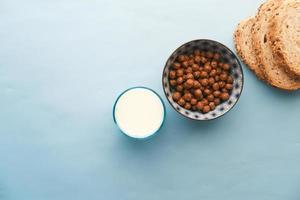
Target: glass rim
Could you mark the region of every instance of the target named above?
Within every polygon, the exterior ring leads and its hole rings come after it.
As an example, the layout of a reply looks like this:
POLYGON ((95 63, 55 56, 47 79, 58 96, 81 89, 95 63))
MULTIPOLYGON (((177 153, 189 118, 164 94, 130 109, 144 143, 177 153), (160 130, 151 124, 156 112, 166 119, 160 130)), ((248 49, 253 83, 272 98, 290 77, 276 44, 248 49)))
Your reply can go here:
POLYGON ((119 94, 117 98, 114 103, 113 108, 113 118, 114 122, 122 133, 126 136, 130 138, 141 140, 150 139, 148 138, 152 137, 158 133, 163 126, 164 122, 165 122, 166 114, 166 108, 163 100, 159 94, 157 92, 150 88, 143 86, 134 86, 136 87, 131 87, 125 90, 119 94), (129 91, 133 90, 135 89, 144 89, 149 91, 156 95, 159 99, 163 107, 163 118, 160 126, 154 132, 150 134, 146 137, 140 137, 142 138, 136 137, 134 137, 129 135, 123 130, 122 130, 117 121, 115 115, 115 109, 117 104, 119 100, 123 95, 129 91))

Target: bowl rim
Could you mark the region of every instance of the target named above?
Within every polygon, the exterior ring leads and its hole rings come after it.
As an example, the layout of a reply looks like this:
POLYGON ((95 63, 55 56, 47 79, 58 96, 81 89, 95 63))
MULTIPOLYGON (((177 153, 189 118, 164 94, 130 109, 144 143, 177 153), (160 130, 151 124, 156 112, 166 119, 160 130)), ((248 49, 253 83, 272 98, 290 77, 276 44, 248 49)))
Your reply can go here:
POLYGON ((228 113, 235 107, 239 100, 242 95, 244 87, 244 74, 241 62, 240 61, 237 56, 230 48, 223 44, 217 41, 209 39, 194 39, 181 45, 173 51, 169 57, 168 58, 163 69, 162 78, 162 82, 163 90, 168 102, 174 110, 182 116, 183 116, 188 119, 196 121, 211 121, 216 120, 222 117, 228 113), (188 44, 193 42, 197 42, 198 41, 207 41, 215 43, 222 46, 234 55, 234 56, 237 61, 239 69, 240 68, 242 76, 242 84, 240 93, 237 99, 231 108, 221 115, 217 117, 208 119, 195 119, 183 114, 176 109, 170 101, 167 95, 164 85, 164 73, 167 67, 168 62, 174 53, 184 46, 188 44))
POLYGON ((157 92, 152 89, 148 87, 142 86, 133 86, 135 87, 131 87, 125 90, 118 95, 113 105, 112 113, 113 117, 113 120, 116 125, 122 134, 132 139, 139 140, 147 140, 153 137, 158 134, 159 130, 160 131, 164 124, 166 119, 166 107, 164 102, 162 98, 157 92), (117 104, 119 100, 125 93, 129 91, 130 91, 136 89, 144 89, 149 91, 153 93, 158 97, 162 104, 163 108, 163 119, 161 124, 159 128, 154 132, 153 133, 146 137, 140 137, 142 138, 134 137, 129 135, 123 130, 122 130, 117 121, 115 115, 115 109, 117 104))

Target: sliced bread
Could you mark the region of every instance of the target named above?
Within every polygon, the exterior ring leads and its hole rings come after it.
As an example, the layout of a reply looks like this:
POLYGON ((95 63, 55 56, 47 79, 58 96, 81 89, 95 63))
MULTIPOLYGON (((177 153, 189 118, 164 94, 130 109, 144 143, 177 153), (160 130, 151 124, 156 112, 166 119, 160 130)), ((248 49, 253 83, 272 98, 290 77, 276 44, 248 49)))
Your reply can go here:
POLYGON ((288 90, 295 90, 300 89, 300 80, 295 79, 295 78, 290 76, 276 61, 274 57, 271 44, 268 40, 269 27, 270 21, 272 18, 272 13, 277 11, 278 8, 283 4, 284 0, 270 0, 262 5, 259 10, 256 16, 256 20, 253 26, 253 31, 252 29, 253 37, 253 42, 254 50, 256 54, 257 60, 267 82, 273 86, 281 89, 288 90))
POLYGON ((271 44, 273 53, 275 58, 277 62, 289 72, 293 75, 300 77, 300 1, 295 0, 291 1, 292 0, 288 0, 281 5, 279 9, 273 13, 274 17, 271 19, 270 23, 269 40, 271 44))
POLYGON ((254 16, 239 23, 234 35, 235 45, 237 52, 246 65, 247 64, 250 69, 254 71, 257 76, 261 79, 265 79, 262 72, 258 65, 254 50, 252 44, 252 37, 251 30, 255 20, 254 16))

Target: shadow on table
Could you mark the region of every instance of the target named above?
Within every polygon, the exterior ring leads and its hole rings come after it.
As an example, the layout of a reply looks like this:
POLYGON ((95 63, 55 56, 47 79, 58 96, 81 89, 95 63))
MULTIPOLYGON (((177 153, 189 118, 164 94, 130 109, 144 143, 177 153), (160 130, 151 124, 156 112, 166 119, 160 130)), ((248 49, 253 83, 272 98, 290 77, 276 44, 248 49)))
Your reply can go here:
POLYGON ((292 100, 299 101, 300 95, 300 90, 298 91, 287 91, 276 88, 273 87, 265 84, 263 84, 264 86, 264 91, 267 92, 266 95, 269 95, 273 97, 278 99, 279 100, 292 100))
MULTIPOLYGON (((256 88, 262 90, 257 92, 266 92, 266 95, 269 95, 275 97, 273 98, 278 98, 283 100, 288 99, 293 99, 300 98, 300 90, 296 91, 288 91, 276 88, 268 84, 263 81, 258 79, 256 75, 244 64, 243 65, 244 75, 248 77, 246 78, 253 79, 253 81, 257 81, 258 83, 258 88, 256 88)), ((298 101, 300 99, 296 100, 298 101)))

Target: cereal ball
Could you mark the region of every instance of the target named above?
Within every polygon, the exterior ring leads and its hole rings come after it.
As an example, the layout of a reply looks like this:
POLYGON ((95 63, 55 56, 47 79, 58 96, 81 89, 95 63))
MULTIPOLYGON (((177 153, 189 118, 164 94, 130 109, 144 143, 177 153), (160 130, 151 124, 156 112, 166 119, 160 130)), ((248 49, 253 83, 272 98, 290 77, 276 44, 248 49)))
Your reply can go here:
POLYGON ((192 98, 190 102, 192 106, 193 105, 197 105, 198 101, 196 100, 198 99, 192 98))
POLYGON ((211 63, 209 59, 208 58, 206 64, 205 62, 203 66, 210 66, 210 62, 211 63))
POLYGON ((203 113, 207 113, 210 112, 211 109, 209 105, 205 105, 207 106, 204 106, 203 111, 202 109, 203 113))
POLYGON ((176 77, 176 71, 172 70, 169 72, 169 78, 171 79, 175 79, 176 77))
POLYGON ((207 78, 208 77, 208 73, 206 71, 202 71, 200 74, 200 77, 203 78, 207 78))
POLYGON ((176 72, 177 77, 182 77, 184 74, 184 70, 182 69, 178 69, 176 72))
POLYGON ((183 98, 180 98, 177 103, 181 106, 184 106, 186 102, 185 101, 183 98))
POLYGON ((173 65, 173 68, 176 69, 180 69, 181 68, 181 64, 177 62, 176 61, 173 65))
POLYGON ((184 82, 184 81, 183 77, 178 77, 177 80, 177 84, 180 85, 184 82))
POLYGON ((212 102, 214 99, 214 95, 212 94, 209 95, 205 98, 210 102, 212 102))
POLYGON ((179 101, 181 97, 181 93, 179 92, 174 92, 172 96, 173 100, 177 102, 178 101, 179 101))
POLYGON ((218 66, 222 68, 224 64, 225 63, 220 62, 219 61, 218 66))
POLYGON ((227 101, 230 97, 228 93, 222 93, 220 96, 220 97, 223 101, 227 101))
POLYGON ((190 102, 193 97, 191 93, 185 93, 183 97, 183 98, 186 102, 190 102))
POLYGON ((213 59, 218 60, 220 60, 221 56, 219 53, 215 53, 213 57, 213 59))
POLYGON ((207 62, 207 58, 203 57, 201 57, 201 63, 203 63, 203 64, 207 62))
POLYGON ((200 72, 198 71, 194 72, 193 71, 193 75, 195 79, 198 79, 200 76, 200 72))
POLYGON ((202 101, 204 105, 208 105, 209 103, 210 102, 206 99, 203 99, 202 101))
POLYGON ((209 85, 213 85, 215 83, 215 79, 211 77, 211 78, 208 79, 209 85))
POLYGON ((197 63, 200 63, 201 61, 201 57, 199 56, 195 56, 194 60, 196 64, 197 63))
POLYGON ((227 83, 232 84, 233 83, 233 79, 232 76, 228 76, 227 83))
POLYGON ((215 98, 214 101, 215 106, 220 105, 221 101, 219 98, 215 98))
POLYGON ((217 74, 217 70, 216 69, 212 69, 209 75, 212 77, 215 77, 217 74))
POLYGON ((205 105, 204 106, 203 102, 198 102, 196 106, 199 111, 202 111, 205 105))
POLYGON ((220 81, 219 84, 220 89, 221 88, 225 87, 225 82, 224 81, 220 81))
POLYGON ((206 57, 211 59, 212 57, 213 59, 214 55, 212 52, 208 51, 206 54, 206 57))
POLYGON ((184 62, 185 60, 185 56, 183 55, 179 55, 181 56, 178 56, 177 60, 180 62, 184 62))
POLYGON ((201 55, 201 51, 199 50, 195 50, 194 53, 195 56, 200 56, 201 55))
POLYGON ((219 91, 219 87, 220 88, 218 83, 214 83, 212 86, 213 90, 217 91, 218 89, 219 91))
POLYGON ((177 84, 176 89, 178 92, 182 92, 184 89, 183 85, 178 85, 177 84))
POLYGON ((226 84, 225 87, 227 90, 232 90, 233 89, 233 85, 231 84, 226 84))
POLYGON ((195 71, 199 71, 200 67, 198 64, 193 64, 192 66, 192 70, 195 71))
POLYGON ((225 63, 226 64, 223 64, 222 68, 227 71, 231 69, 229 68, 231 68, 229 64, 225 63))
POLYGON ((185 72, 186 74, 191 73, 193 73, 192 67, 187 67, 185 70, 185 72))
POLYGON ((187 68, 189 65, 188 61, 184 61, 183 63, 182 61, 182 66, 185 68, 187 68))
POLYGON ((191 66, 195 63, 194 62, 193 58, 187 61, 189 66, 191 66))
POLYGON ((222 69, 221 68, 217 68, 217 75, 220 75, 222 73, 222 69))
POLYGON ((206 86, 209 84, 208 79, 206 78, 202 79, 201 78, 200 84, 201 82, 201 85, 205 87, 206 86))
POLYGON ((195 89, 199 89, 201 86, 200 82, 196 80, 194 80, 193 87, 195 89))
POLYGON ((210 109, 213 110, 216 108, 215 103, 214 102, 210 102, 209 105, 210 109))
POLYGON ((204 95, 206 95, 206 96, 211 94, 212 93, 210 89, 205 89, 204 91, 204 95))
POLYGON ((214 91, 213 93, 214 97, 220 97, 221 93, 221 92, 217 90, 218 91, 214 91))
POLYGON ((194 77, 192 73, 189 73, 186 75, 186 79, 194 79, 194 77))
POLYGON ((175 80, 170 80, 170 84, 173 88, 174 87, 177 85, 177 81, 175 80))
POLYGON ((217 75, 216 74, 215 79, 216 82, 220 81, 220 79, 219 75, 217 75))
POLYGON ((214 68, 214 69, 218 67, 218 63, 216 61, 212 61, 211 63, 211 67, 214 68))
POLYGON ((200 89, 196 89, 194 92, 194 96, 198 99, 202 99, 203 97, 202 91, 200 89))
POLYGON ((189 103, 186 103, 184 106, 185 109, 190 110, 192 107, 193 106, 189 103))
POLYGON ((212 69, 213 68, 209 65, 205 65, 204 67, 204 71, 207 71, 205 72, 210 73, 212 69))
POLYGON ((220 76, 220 79, 223 81, 227 81, 228 75, 226 73, 222 73, 220 76))
POLYGON ((192 79, 188 79, 184 84, 185 89, 191 89, 192 88, 194 84, 194 80, 192 79))

